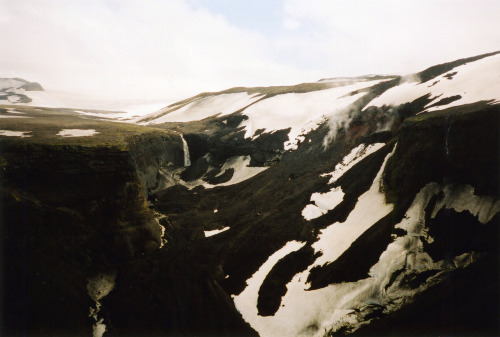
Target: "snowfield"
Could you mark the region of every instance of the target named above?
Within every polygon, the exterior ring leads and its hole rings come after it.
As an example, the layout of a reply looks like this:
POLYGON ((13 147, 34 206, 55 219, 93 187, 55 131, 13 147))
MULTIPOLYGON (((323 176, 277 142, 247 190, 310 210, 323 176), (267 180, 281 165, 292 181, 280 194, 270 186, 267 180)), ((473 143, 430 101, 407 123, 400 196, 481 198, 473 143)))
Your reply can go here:
MULTIPOLYGON (((156 111, 165 105, 165 101, 152 100, 122 99, 112 99, 100 96, 94 96, 71 93, 55 90, 33 91, 26 91, 21 88, 16 87, 7 91, 10 93, 15 93, 28 96, 32 101, 28 103, 20 103, 23 105, 37 107, 78 109, 75 112, 82 115, 104 118, 119 121, 134 122, 145 115, 156 111)), ((11 95, 4 99, 0 99, 0 105, 16 104, 20 96, 11 95)), ((25 83, 9 79, 0 79, 0 89, 1 91, 2 81, 5 83, 12 81, 19 82, 21 86, 25 83)))
POLYGON ((245 138, 254 137, 257 130, 265 129, 264 133, 270 133, 278 130, 291 129, 288 135, 288 140, 284 145, 285 150, 292 150, 297 149, 298 142, 304 140, 303 136, 315 129, 326 120, 345 111, 346 108, 360 98, 366 93, 349 94, 357 90, 370 87, 383 81, 377 80, 375 81, 362 81, 354 84, 327 89, 314 91, 303 93, 290 93, 278 95, 265 99, 254 104, 243 111, 243 114, 250 117, 241 123, 239 127, 244 127, 245 131, 245 138))
MULTIPOLYGON (((322 215, 333 209, 343 201, 344 194, 341 188, 337 187, 338 188, 332 188, 329 192, 323 193, 312 193, 310 200, 315 203, 306 205, 302 212, 302 216, 308 221, 317 218, 322 215)), ((371 145, 361 144, 355 148, 337 164, 333 172, 320 175, 323 176, 332 176, 327 184, 332 184, 357 163, 365 158, 370 154, 375 152, 384 146, 384 143, 369 144, 371 145)))
POLYGON ((175 107, 163 109, 150 116, 155 119, 145 124, 159 124, 169 122, 187 122, 201 120, 216 115, 225 115, 233 113, 253 103, 262 97, 257 94, 251 95, 245 92, 240 93, 220 94, 206 97, 198 98, 184 106, 179 108, 175 107))
POLYGON ((25 138, 30 137, 32 137, 31 132, 32 131, 18 131, 4 130, 0 130, 0 136, 17 137, 25 138))
POLYGON ((24 82, 11 78, 0 78, 0 90, 2 90, 10 88, 16 89, 25 84, 24 82))
POLYGON ((84 137, 93 136, 100 133, 93 129, 64 129, 62 130, 56 134, 57 136, 66 137, 84 137))
POLYGON ((302 244, 289 242, 285 247, 273 254, 247 282, 248 286, 240 295, 234 297, 235 304, 245 320, 263 337, 293 336, 323 336, 328 331, 336 331, 341 328, 352 331, 367 323, 367 315, 381 308, 387 313, 397 310, 406 304, 410 298, 443 280, 443 271, 464 268, 477 260, 477 254, 473 252, 465 253, 454 257, 452 265, 445 261, 434 261, 423 249, 423 241, 432 242, 424 223, 425 210, 432 196, 443 191, 445 198, 434 207, 432 218, 442 207, 453 208, 458 212, 467 211, 474 215, 483 223, 488 222, 500 211, 500 201, 492 197, 475 195, 471 186, 441 186, 435 183, 429 183, 418 193, 403 219, 396 227, 406 230, 407 234, 395 239, 380 256, 379 261, 369 269, 369 277, 355 282, 338 283, 316 290, 308 290, 307 278, 310 270, 315 266, 334 261, 358 237, 379 219, 390 212, 393 206, 385 204, 383 194, 378 191, 383 167, 391 155, 389 153, 370 190, 361 196, 355 208, 344 223, 336 223, 324 230, 313 247, 324 254, 312 265, 306 271, 296 274, 287 285, 287 292, 283 298, 279 310, 272 316, 258 316, 257 306, 258 292, 266 276, 280 259, 288 254, 301 248, 302 244), (406 274, 422 273, 426 271, 435 271, 424 284, 416 288, 402 286, 406 274), (405 270, 395 278, 399 270, 405 270))
MULTIPOLYGON (((287 286, 287 292, 282 301, 282 305, 275 315, 263 317, 258 315, 256 306, 258 291, 267 274, 278 261, 275 256, 282 255, 283 249, 273 254, 252 278, 247 281, 248 287, 238 296, 234 298, 235 304, 245 320, 263 337, 294 336, 322 336, 325 330, 332 325, 332 316, 339 315, 339 310, 342 315, 352 312, 344 307, 345 302, 356 296, 363 288, 356 284, 349 283, 333 285, 317 290, 308 290, 309 286, 306 281, 311 268, 335 261, 350 245, 356 239, 376 222, 392 210, 392 205, 385 204, 385 196, 379 190, 383 169, 392 153, 387 156, 370 189, 361 196, 354 209, 344 223, 337 223, 333 224, 321 232, 319 239, 313 246, 316 252, 321 251, 323 254, 307 270, 296 275, 287 286)), ((288 252, 289 253, 302 247, 297 248, 288 252)))
POLYGON ((403 83, 384 92, 384 93, 367 104, 363 110, 371 106, 380 107, 384 105, 388 105, 395 106, 414 101, 416 99, 425 95, 429 94, 432 100, 427 106, 427 111, 433 111, 440 110, 451 107, 486 100, 500 101, 500 54, 498 54, 459 66, 442 75, 423 83, 419 83, 418 78, 414 81, 403 83), (460 99, 454 101, 447 104, 432 107, 428 107, 444 98, 452 97, 460 95, 460 99))

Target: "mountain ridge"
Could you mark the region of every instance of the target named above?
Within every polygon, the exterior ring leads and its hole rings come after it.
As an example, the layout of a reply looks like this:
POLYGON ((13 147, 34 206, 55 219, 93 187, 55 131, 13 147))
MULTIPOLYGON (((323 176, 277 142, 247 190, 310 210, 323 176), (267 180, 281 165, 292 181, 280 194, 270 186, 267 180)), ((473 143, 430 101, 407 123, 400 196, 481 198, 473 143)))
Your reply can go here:
POLYGON ((499 51, 438 65, 422 71, 423 77, 356 77, 356 81, 304 84, 289 87, 235 88, 215 93, 203 93, 168 106, 176 109, 144 118, 112 123, 105 115, 76 110, 4 105, 0 111, 0 159, 3 206, 12 211, 2 214, 3 248, 7 265, 6 292, 3 332, 14 335, 22 325, 32 337, 48 332, 61 335, 130 336, 184 335, 189 336, 310 336, 411 334, 497 335, 500 331, 498 320, 498 236, 500 204, 499 155, 500 96, 498 92, 499 51), (28 299, 31 307, 26 311, 16 298, 28 299), (50 306, 58 290, 66 295, 50 306), (83 182, 75 178, 79 171, 86 174, 83 182), (57 246, 49 237, 57 232, 57 246), (50 265, 39 257, 49 255, 50 265), (66 272, 60 281, 58 267, 66 272), (65 239, 82 248, 77 251, 65 239))

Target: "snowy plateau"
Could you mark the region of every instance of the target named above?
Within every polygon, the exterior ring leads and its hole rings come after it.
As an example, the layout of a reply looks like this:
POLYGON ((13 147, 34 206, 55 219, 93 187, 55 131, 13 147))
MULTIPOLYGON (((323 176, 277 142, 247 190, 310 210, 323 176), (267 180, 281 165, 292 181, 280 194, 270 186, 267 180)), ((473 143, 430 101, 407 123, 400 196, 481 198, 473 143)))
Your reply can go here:
POLYGON ((0 203, 3 273, 1 336, 237 336, 288 337, 301 336, 500 336, 499 230, 500 222, 500 51, 436 65, 415 74, 333 78, 290 86, 236 88, 200 94, 145 114, 118 102, 115 109, 84 103, 78 98, 45 90, 40 84, 17 78, 0 79, 0 203))

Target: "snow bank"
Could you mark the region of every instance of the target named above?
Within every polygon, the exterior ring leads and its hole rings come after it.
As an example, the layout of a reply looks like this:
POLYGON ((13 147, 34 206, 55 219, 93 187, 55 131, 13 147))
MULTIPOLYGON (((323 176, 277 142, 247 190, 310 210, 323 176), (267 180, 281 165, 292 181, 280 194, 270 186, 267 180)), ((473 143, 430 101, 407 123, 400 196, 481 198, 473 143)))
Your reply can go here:
POLYGON ((30 133, 33 131, 18 131, 4 130, 0 130, 0 136, 17 137, 25 138, 29 137, 33 137, 32 136, 30 133))
POLYGON ((302 248, 305 244, 297 241, 290 241, 284 246, 269 257, 265 263, 260 267, 258 271, 253 274, 251 278, 247 280, 247 286, 242 293, 233 297, 234 302, 236 307, 246 321, 250 323, 251 326, 255 328, 255 321, 261 319, 265 319, 265 318, 258 316, 257 304, 258 298, 258 292, 261 285, 270 271, 278 261, 287 255, 302 248))
POLYGON ((438 202, 432 214, 432 218, 434 218, 439 210, 443 207, 456 210, 457 212, 468 211, 474 216, 476 216, 481 223, 488 223, 500 210, 500 201, 491 196, 478 196, 474 194, 474 189, 471 185, 459 186, 448 185, 443 190, 445 193, 445 197, 438 202))
POLYGON ((208 231, 204 231, 205 235, 205 237, 209 237, 221 233, 230 229, 230 227, 224 227, 221 229, 217 229, 208 231))
MULTIPOLYGON (((304 272, 296 274, 287 286, 287 292, 282 301, 282 305, 275 315, 266 317, 258 316, 256 307, 259 288, 269 272, 279 259, 274 254, 268 260, 249 281, 249 285, 242 294, 234 298, 236 306, 246 320, 262 337, 275 336, 323 336, 329 330, 336 331, 341 328, 345 331, 354 331, 370 319, 368 315, 379 310, 389 313, 399 309, 411 301, 415 295, 444 280, 442 270, 452 270, 466 267, 476 260, 478 255, 473 252, 465 253, 454 257, 451 264, 444 261, 434 261, 424 250, 423 240, 432 242, 425 224, 425 210, 431 198, 442 190, 445 195, 444 199, 436 205, 433 214, 443 207, 453 208, 458 212, 466 210, 476 215, 480 220, 487 221, 500 211, 499 200, 491 197, 473 195, 471 186, 441 186, 435 183, 430 183, 418 193, 403 219, 396 227, 407 230, 407 234, 394 240, 380 256, 379 261, 370 269, 368 278, 353 282, 333 284, 321 289, 309 290, 305 282, 312 267, 322 264, 325 259, 320 258, 304 272), (408 286, 408 279, 426 271, 436 271, 423 282, 414 287, 408 286)), ((355 227, 355 218, 361 222, 373 224, 382 215, 371 212, 361 213, 367 206, 368 199, 387 210, 388 205, 384 205, 377 190, 382 168, 369 191, 364 194, 347 220, 355 227)), ((337 247, 344 239, 339 231, 335 236, 322 233, 319 244, 315 247, 320 249, 333 261, 340 253, 337 247)), ((352 229, 359 232, 359 228, 352 229)))
MULTIPOLYGON (((341 188, 337 187, 332 189, 328 192, 324 193, 313 193, 310 200, 315 203, 306 205, 302 212, 302 216, 308 221, 316 218, 324 214, 333 209, 342 202, 344 194, 341 188)), ((375 152, 384 146, 384 143, 369 144, 371 145, 361 144, 355 148, 337 164, 333 172, 320 175, 323 176, 332 176, 328 183, 328 184, 332 184, 356 164, 370 154, 375 152)))
POLYGON ((395 87, 389 89, 366 105, 364 109, 371 106, 380 107, 384 105, 390 105, 395 106, 410 102, 429 93, 432 100, 427 106, 429 106, 444 98, 460 95, 461 98, 445 105, 428 108, 427 111, 434 111, 460 105, 472 103, 484 100, 491 100, 500 101, 500 54, 488 57, 456 67, 448 72, 424 83, 415 82, 407 82, 395 87))
POLYGON ((243 317, 262 337, 301 336, 323 336, 325 329, 333 324, 332 317, 342 317, 353 311, 346 304, 366 287, 361 283, 348 283, 332 285, 318 290, 309 290, 306 281, 310 270, 315 266, 334 261, 359 235, 391 210, 392 206, 385 204, 384 195, 379 192, 381 177, 386 162, 390 155, 389 153, 369 191, 362 195, 356 206, 344 224, 338 223, 333 224, 321 233, 319 240, 313 247, 316 251, 322 251, 324 255, 306 270, 294 276, 291 282, 287 284, 287 292, 282 301, 282 305, 274 316, 258 316, 256 307, 258 291, 267 274, 278 261, 275 256, 278 252, 272 255, 268 260, 248 282, 249 286, 238 296, 234 298, 237 309, 241 312, 243 317), (333 229, 340 226, 341 230, 333 229))
POLYGON ((383 170, 388 159, 392 154, 387 155, 382 166, 369 190, 359 197, 358 201, 355 207, 351 212, 345 222, 333 224, 321 231, 318 241, 312 245, 316 252, 320 251, 324 254, 316 260, 314 266, 320 266, 326 263, 333 262, 363 233, 379 220, 389 213, 393 207, 385 202, 385 195, 380 192, 382 176, 383 170))
POLYGON ((88 279, 87 288, 88 293, 90 297, 94 300, 95 304, 95 308, 93 307, 90 308, 90 317, 94 319, 95 322, 93 326, 93 337, 102 337, 106 329, 106 325, 103 323, 104 319, 99 317, 101 306, 100 300, 109 294, 114 288, 117 274, 113 272, 114 273, 100 274, 88 279))
MULTIPOLYGON (((147 123, 150 124, 158 124, 168 122, 187 122, 201 120, 217 114, 225 115, 230 114, 239 110, 256 101, 260 98, 258 94, 251 95, 245 92, 240 93, 218 94, 196 99, 183 107, 168 113, 164 110, 154 114, 159 117, 147 123), (165 115, 160 116, 165 113, 165 115)), ((175 107, 170 109, 170 110, 175 109, 175 107)))
POLYGON ((347 156, 346 155, 340 163, 336 165, 335 170, 332 172, 321 175, 322 177, 328 176, 332 176, 327 184, 332 184, 355 165, 369 155, 377 151, 383 147, 386 143, 376 143, 368 145, 362 144, 352 150, 347 156))
POLYGON ((12 115, 0 115, 0 119, 17 118, 15 119, 26 118, 33 118, 28 116, 12 115))
POLYGON ((268 169, 268 167, 253 167, 247 166, 250 164, 251 158, 250 156, 238 156, 236 157, 232 157, 228 159, 221 169, 221 173, 218 175, 222 175, 226 170, 230 169, 234 169, 234 173, 231 179, 227 182, 216 185, 210 185, 213 186, 224 186, 236 184, 251 178, 264 170, 268 169))
POLYGON ((0 90, 11 88, 17 88, 25 84, 24 82, 15 79, 9 78, 0 78, 0 90))
POLYGON ((288 140, 285 144, 285 150, 296 149, 299 141, 304 139, 304 135, 315 129, 326 120, 341 112, 347 107, 366 93, 359 93, 349 96, 353 91, 369 87, 381 82, 379 79, 375 81, 362 81, 354 84, 304 93, 291 93, 278 95, 258 102, 244 110, 243 114, 249 117, 246 121, 241 122, 240 127, 245 127, 245 138, 254 137, 257 130, 264 129, 266 133, 289 128, 291 129, 288 135, 288 140))
MULTIPOLYGON (((8 92, 26 95, 33 100, 28 103, 22 103, 22 105, 52 108, 62 108, 77 109, 75 112, 83 115, 121 121, 133 122, 145 115, 156 111, 165 105, 165 101, 151 100, 127 99, 115 99, 98 96, 84 95, 54 90, 36 91, 25 91, 24 89, 14 88, 8 92), (97 110, 107 110, 101 112, 97 110), (94 111, 85 111, 89 109, 94 111)), ((16 103, 8 100, 0 100, 0 105, 16 103)), ((11 95, 11 100, 16 98, 11 95)))
POLYGON ((313 193, 310 199, 315 205, 310 204, 306 205, 306 206, 302 212, 302 216, 307 220, 311 220, 320 216, 335 208, 339 204, 343 201, 344 194, 341 188, 337 187, 332 189, 328 192, 324 193, 313 193))
POLYGON ((84 137, 93 136, 99 133, 94 129, 64 129, 55 135, 65 137, 84 137))

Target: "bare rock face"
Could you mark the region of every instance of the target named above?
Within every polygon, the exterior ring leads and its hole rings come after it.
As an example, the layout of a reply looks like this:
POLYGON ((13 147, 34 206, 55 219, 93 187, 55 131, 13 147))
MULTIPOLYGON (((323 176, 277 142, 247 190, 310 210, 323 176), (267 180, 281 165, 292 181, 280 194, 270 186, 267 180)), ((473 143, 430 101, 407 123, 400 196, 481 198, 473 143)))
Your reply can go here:
POLYGON ((2 244, 4 264, 4 304, 3 319, 6 335, 16 335, 24 332, 28 335, 92 335, 92 320, 89 316, 89 309, 93 304, 87 290, 88 278, 101 272, 115 272, 121 263, 153 254, 159 249, 161 242, 161 230, 147 203, 147 189, 156 186, 159 167, 166 165, 178 165, 182 159, 182 145, 177 136, 167 132, 153 131, 130 136, 113 144, 87 143, 73 139, 66 141, 60 139, 3 137, 0 141, 1 183, 1 203, 2 244))

